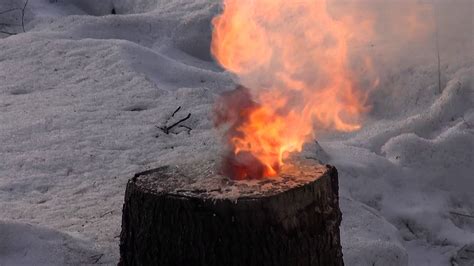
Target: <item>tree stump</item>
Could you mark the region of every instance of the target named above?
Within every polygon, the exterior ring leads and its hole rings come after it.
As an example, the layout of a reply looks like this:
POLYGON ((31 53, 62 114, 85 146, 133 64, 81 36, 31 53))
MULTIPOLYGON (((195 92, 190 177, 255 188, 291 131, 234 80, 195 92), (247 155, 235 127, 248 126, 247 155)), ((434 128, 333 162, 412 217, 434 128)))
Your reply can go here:
POLYGON ((312 160, 300 160, 283 166, 280 176, 274 179, 234 181, 217 174, 213 163, 197 164, 185 166, 167 166, 137 174, 128 182, 123 210, 121 239, 120 244, 120 265, 246 265, 280 265, 284 266, 315 265, 327 266, 334 265, 343 265, 339 228, 341 220, 341 214, 338 201, 338 178, 336 169, 328 165, 320 165, 312 160))

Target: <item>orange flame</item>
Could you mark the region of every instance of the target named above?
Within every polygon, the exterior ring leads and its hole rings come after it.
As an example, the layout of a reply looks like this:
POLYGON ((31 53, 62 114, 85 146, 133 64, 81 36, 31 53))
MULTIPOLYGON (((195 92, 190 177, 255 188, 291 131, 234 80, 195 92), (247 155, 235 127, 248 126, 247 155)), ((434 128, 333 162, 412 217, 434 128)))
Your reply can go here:
POLYGON ((304 143, 314 133, 313 129, 349 132, 360 129, 360 116, 366 109, 364 105, 364 95, 355 87, 351 71, 348 66, 348 44, 353 33, 348 20, 334 18, 328 11, 327 0, 225 0, 223 13, 212 20, 214 27, 211 50, 216 59, 223 67, 238 76, 240 82, 252 90, 241 87, 236 91, 223 95, 216 105, 216 125, 231 124, 225 135, 230 151, 224 162, 224 172, 236 179, 271 177, 276 176, 285 158, 292 152, 300 152, 304 143))

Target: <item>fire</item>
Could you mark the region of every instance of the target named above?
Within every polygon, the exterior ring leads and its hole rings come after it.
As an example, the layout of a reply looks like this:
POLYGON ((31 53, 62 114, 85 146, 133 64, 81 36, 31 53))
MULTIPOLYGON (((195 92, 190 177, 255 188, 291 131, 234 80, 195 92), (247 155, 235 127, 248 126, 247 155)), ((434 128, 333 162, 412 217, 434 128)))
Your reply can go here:
POLYGON ((348 45, 355 31, 351 26, 352 21, 348 19, 336 19, 329 13, 327 0, 225 0, 223 13, 214 18, 211 51, 215 58, 223 67, 237 76, 240 83, 251 89, 240 87, 234 91, 224 94, 215 105, 216 126, 227 125, 225 138, 230 151, 224 159, 224 172, 235 179, 250 179, 276 176, 281 166, 290 153, 301 151, 304 142, 322 130, 335 130, 345 132, 357 130, 361 127, 360 117, 367 109, 364 102, 364 94, 355 86, 354 76, 349 67, 349 56, 348 45))

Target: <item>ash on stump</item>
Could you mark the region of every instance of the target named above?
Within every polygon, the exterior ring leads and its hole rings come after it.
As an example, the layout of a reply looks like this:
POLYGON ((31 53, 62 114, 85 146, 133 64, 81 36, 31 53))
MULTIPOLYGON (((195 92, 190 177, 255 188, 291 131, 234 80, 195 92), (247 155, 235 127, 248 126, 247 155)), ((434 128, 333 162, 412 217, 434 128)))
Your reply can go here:
POLYGON ((120 251, 122 265, 280 265, 288 266, 307 265, 343 265, 339 229, 341 218, 338 202, 338 184, 337 169, 328 165, 320 165, 310 160, 285 164, 279 178, 272 180, 233 181, 217 174, 213 163, 188 166, 163 167, 138 174, 128 182, 127 186, 123 211, 120 251))

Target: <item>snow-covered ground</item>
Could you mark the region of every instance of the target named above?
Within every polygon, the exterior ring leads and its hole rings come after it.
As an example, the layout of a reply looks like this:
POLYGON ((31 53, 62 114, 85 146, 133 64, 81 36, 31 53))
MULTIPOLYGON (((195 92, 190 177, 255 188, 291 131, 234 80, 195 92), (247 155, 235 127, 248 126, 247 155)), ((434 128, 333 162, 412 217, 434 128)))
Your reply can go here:
MULTIPOLYGON (((126 182, 134 173, 161 165, 215 154, 219 149, 219 139, 212 128, 210 113, 214 99, 221 92, 234 87, 232 77, 214 64, 209 53, 210 21, 220 8, 218 1, 196 0, 30 0, 25 13, 25 33, 12 36, 0 34, 0 265, 117 264, 123 197, 126 182), (192 129, 190 133, 184 128, 175 128, 170 135, 164 134, 158 127, 184 117, 190 112, 192 117, 184 124, 192 129), (179 105, 181 111, 167 121, 179 105)), ((469 30, 456 34, 453 30, 460 30, 453 21, 447 29, 440 28, 442 64, 442 92, 437 87, 437 68, 433 45, 425 48, 434 60, 386 60, 379 86, 370 96, 372 109, 362 130, 356 133, 322 137, 316 145, 309 145, 305 152, 337 167, 340 173, 343 253, 347 265, 474 265, 474 202, 474 1, 457 0, 459 23, 469 30)), ((0 15, 0 31, 22 32, 19 10, 0 15)), ((23 0, 1 0, 0 11, 23 6, 23 0)))

